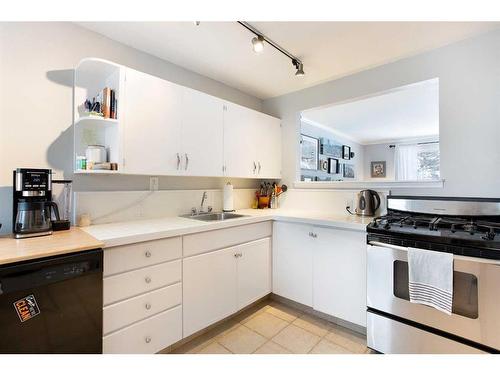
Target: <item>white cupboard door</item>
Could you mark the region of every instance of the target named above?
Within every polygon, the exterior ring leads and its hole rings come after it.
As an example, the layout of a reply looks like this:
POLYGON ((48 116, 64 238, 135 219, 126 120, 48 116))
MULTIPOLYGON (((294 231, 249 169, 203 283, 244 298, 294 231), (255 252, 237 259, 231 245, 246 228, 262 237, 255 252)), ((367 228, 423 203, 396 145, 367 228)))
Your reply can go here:
POLYGON ((314 309, 356 324, 366 327, 366 234, 362 232, 339 229, 321 228, 314 227, 313 232, 318 235, 315 239, 316 245, 314 253, 314 261, 313 266, 314 274, 313 291, 314 309))
POLYGON ((249 178, 257 178, 257 160, 256 155, 257 149, 258 131, 257 126, 258 122, 258 118, 252 110, 235 104, 226 102, 224 114, 224 154, 225 176, 249 178))
POLYGON ((242 309, 246 306, 267 295, 271 292, 271 238, 265 238, 263 239, 248 243, 237 247, 238 260, 237 263, 238 287, 238 309, 242 309))
POLYGON ((184 338, 236 312, 237 308, 237 275, 236 248, 230 248, 191 257, 183 259, 183 322, 184 338))
POLYGON ((259 134, 258 143, 258 151, 256 156, 258 166, 257 173, 260 178, 281 178, 281 120, 262 113, 258 113, 259 120, 258 123, 259 134))
POLYGON ((182 173, 191 176, 223 176, 223 108, 224 102, 220 99, 189 88, 183 88, 181 141, 182 147, 182 173))
POLYGON ((303 304, 308 306, 312 306, 312 274, 313 270, 312 263, 314 241, 310 235, 312 231, 312 227, 307 225, 281 222, 275 222, 273 229, 273 292, 278 295, 303 304))
POLYGON ((121 103, 124 117, 124 171, 131 174, 174 175, 179 173, 177 156, 180 152, 181 110, 182 87, 150 75, 131 69, 127 69, 125 80, 125 104, 121 103))

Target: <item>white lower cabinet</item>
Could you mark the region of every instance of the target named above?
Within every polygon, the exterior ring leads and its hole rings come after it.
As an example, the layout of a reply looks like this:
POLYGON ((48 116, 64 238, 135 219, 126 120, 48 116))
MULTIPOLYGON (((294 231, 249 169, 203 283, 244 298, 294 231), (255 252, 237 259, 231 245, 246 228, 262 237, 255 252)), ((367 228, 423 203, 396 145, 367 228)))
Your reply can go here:
POLYGON ((160 313, 152 317, 129 326, 112 334, 108 335, 103 338, 103 352, 107 354, 151 354, 157 352, 182 339, 182 309, 180 305, 169 310, 160 313))
POLYGON ((364 232, 339 229, 323 228, 314 228, 313 232, 315 236, 314 240, 315 244, 313 254, 313 309, 361 326, 366 327, 366 236, 364 232))
POLYGON ((183 261, 183 312, 184 338, 232 314, 254 301, 270 293, 270 237, 228 248, 186 258, 183 261))
POLYGON ((266 238, 260 240, 245 244, 238 247, 238 252, 239 256, 237 264, 238 293, 238 309, 241 309, 271 292, 271 238, 266 238))
POLYGON ((282 222, 275 222, 273 229, 273 293, 308 306, 312 306, 313 302, 312 284, 313 276, 313 246, 314 244, 310 235, 312 231, 312 226, 308 225, 282 222))
POLYGON ((220 320, 236 311, 237 281, 235 257, 236 248, 229 248, 191 257, 183 260, 183 309, 184 338, 207 326, 220 320))
POLYGON ((319 227, 293 223, 275 222, 273 236, 273 293, 311 307, 316 310, 361 326, 366 326, 366 236, 364 232, 348 230, 319 227))
POLYGON ((176 306, 182 304, 182 284, 179 283, 165 287, 107 306, 103 308, 103 334, 105 335, 122 328, 134 322, 139 321, 176 306))

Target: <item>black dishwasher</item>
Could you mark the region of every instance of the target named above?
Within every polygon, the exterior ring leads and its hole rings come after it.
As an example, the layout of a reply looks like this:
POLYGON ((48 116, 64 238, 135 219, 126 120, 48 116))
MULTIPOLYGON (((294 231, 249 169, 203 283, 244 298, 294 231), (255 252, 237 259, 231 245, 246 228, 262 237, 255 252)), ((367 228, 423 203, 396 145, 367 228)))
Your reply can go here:
POLYGON ((102 294, 103 276, 103 254, 102 249, 93 250, 0 266, 0 353, 102 353, 102 314, 103 298, 102 294))

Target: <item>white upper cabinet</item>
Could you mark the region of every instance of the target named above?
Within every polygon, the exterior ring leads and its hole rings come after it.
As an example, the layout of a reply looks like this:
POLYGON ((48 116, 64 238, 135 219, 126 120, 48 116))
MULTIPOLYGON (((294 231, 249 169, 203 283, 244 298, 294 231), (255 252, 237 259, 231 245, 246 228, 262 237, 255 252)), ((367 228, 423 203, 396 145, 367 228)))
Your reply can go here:
POLYGON ((150 75, 131 69, 127 69, 125 79, 125 101, 123 110, 124 114, 124 171, 130 174, 175 175, 180 173, 181 163, 181 129, 182 113, 181 109, 182 87, 150 75))
POLYGON ((99 59, 83 59, 75 69, 74 98, 74 145, 75 173, 92 173, 154 175, 258 178, 263 179, 279 179, 281 175, 281 139, 280 120, 256 111, 159 78, 142 72, 99 59), (115 91, 118 101, 117 110, 118 118, 108 119, 97 116, 89 116, 81 111, 85 100, 94 98, 105 86, 115 91), (118 170, 81 170, 76 168, 76 157, 84 156, 87 145, 103 144, 108 150, 108 161, 117 164, 118 170))
POLYGON ((257 149, 256 156, 258 168, 257 169, 257 174, 259 178, 281 178, 281 123, 280 119, 261 113, 257 112, 258 121, 256 123, 258 130, 257 149))
POLYGON ((244 107, 231 103, 226 103, 224 114, 224 153, 225 175, 235 177, 249 177, 253 178, 257 177, 256 145, 258 141, 257 119, 254 112, 244 107))
POLYGON ((182 153, 181 157, 182 161, 182 173, 191 176, 223 176, 223 110, 224 102, 220 99, 189 88, 184 88, 182 99, 182 120, 181 137, 182 153))
POLYGON ((281 133, 280 120, 264 114, 233 103, 226 103, 226 108, 224 114, 224 153, 225 175, 233 177, 254 178, 281 178, 281 133))

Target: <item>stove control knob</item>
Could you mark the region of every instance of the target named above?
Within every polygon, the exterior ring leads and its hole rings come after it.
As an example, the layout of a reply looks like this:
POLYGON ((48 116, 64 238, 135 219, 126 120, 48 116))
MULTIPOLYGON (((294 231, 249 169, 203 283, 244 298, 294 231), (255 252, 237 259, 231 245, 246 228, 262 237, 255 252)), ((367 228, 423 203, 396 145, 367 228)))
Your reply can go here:
POLYGON ((384 226, 384 229, 388 229, 387 230, 391 228, 390 223, 386 223, 384 226))

